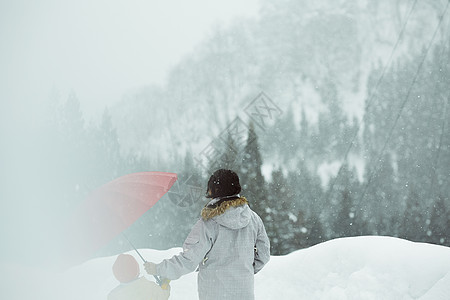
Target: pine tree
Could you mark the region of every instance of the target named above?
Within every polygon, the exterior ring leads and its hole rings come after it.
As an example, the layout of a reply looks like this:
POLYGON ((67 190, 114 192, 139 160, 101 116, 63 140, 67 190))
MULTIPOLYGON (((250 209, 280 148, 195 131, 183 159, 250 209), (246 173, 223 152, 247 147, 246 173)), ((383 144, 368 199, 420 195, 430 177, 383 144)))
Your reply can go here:
POLYGON ((71 92, 66 101, 60 108, 59 114, 58 135, 54 142, 56 150, 53 159, 56 163, 59 177, 58 187, 61 191, 60 199, 64 199, 67 208, 69 209, 83 200, 89 190, 87 187, 87 180, 86 176, 90 170, 88 163, 88 158, 89 148, 84 119, 80 106, 80 102, 74 92, 71 92))
POLYGON ((333 209, 336 213, 335 218, 333 229, 334 233, 334 237, 340 237, 353 236, 357 235, 357 230, 355 222, 356 213, 356 209, 353 197, 353 192, 355 185, 355 177, 354 172, 350 171, 347 165, 343 165, 340 177, 340 182, 335 184, 334 193, 338 195, 333 201, 335 204, 335 208, 333 209))
POLYGON ((407 199, 407 205, 402 224, 400 237, 413 241, 425 241, 426 237, 426 230, 427 226, 419 200, 418 195, 413 188, 410 188, 410 192, 407 199))
POLYGON ((217 168, 227 169, 237 171, 239 164, 241 160, 238 158, 242 157, 241 150, 231 134, 228 131, 226 142, 222 146, 221 153, 219 158, 219 162, 217 168))
POLYGON ((450 241, 449 242, 449 237, 448 229, 447 225, 450 219, 448 215, 448 210, 445 202, 444 197, 440 196, 436 200, 432 207, 431 217, 429 227, 427 234, 430 238, 430 242, 436 244, 449 245, 450 241))
POLYGON ((266 226, 271 243, 271 253, 278 255, 286 254, 296 250, 294 236, 296 229, 295 225, 296 217, 293 212, 292 193, 286 179, 283 174, 281 168, 280 168, 272 172, 272 181, 269 185, 268 195, 268 199, 271 204, 270 208, 267 213, 267 220, 269 221, 266 226))
POLYGON ((306 225, 305 229, 301 228, 301 234, 302 232, 305 240, 305 241, 300 244, 304 247, 309 247, 323 242, 326 241, 325 231, 319 216, 317 215, 311 215, 310 217, 306 219, 305 224, 306 225))
MULTIPOLYGON (((297 249, 307 247, 325 240, 325 234, 320 215, 325 213, 325 205, 320 201, 323 200, 320 180, 317 175, 310 172, 306 166, 305 161, 299 160, 295 171, 289 171, 287 181, 291 190, 292 198, 292 213, 296 216, 295 227, 295 248, 297 249)), ((328 216, 324 216, 325 219, 329 219, 328 216)))
POLYGON ((194 161, 191 151, 190 150, 186 152, 184 160, 184 166, 183 171, 178 174, 178 181, 182 188, 181 193, 184 193, 187 214, 192 218, 198 217, 200 211, 203 206, 205 201, 206 187, 205 180, 202 176, 200 171, 194 161))
POLYGON ((271 205, 268 201, 267 196, 265 181, 261 171, 262 161, 258 143, 258 138, 253 123, 250 123, 248 133, 247 141, 244 150, 240 180, 241 181, 242 193, 248 200, 252 209, 256 211, 264 222, 267 218, 267 209, 270 209, 271 205))
POLYGON ((286 113, 281 116, 268 132, 265 133, 264 144, 269 143, 272 145, 269 148, 270 155, 276 157, 279 162, 285 165, 290 164, 292 160, 296 158, 296 154, 298 153, 299 146, 298 133, 294 121, 293 110, 289 109, 286 113))
POLYGON ((120 176, 121 175, 120 168, 121 161, 120 146, 117 132, 112 123, 112 119, 108 109, 105 108, 100 125, 97 128, 95 125, 91 125, 90 132, 90 156, 91 173, 86 175, 89 176, 89 186, 96 186, 102 184, 120 176))

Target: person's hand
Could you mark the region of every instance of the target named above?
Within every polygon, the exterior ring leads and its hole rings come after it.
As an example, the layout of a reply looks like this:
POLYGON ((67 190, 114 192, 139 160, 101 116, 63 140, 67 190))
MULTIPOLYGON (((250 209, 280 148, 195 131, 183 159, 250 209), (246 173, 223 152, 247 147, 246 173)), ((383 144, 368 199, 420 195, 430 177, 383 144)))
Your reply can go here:
POLYGON ((169 286, 170 281, 169 279, 163 278, 162 281, 161 288, 164 290, 170 290, 170 284, 169 286))
POLYGON ((155 264, 151 262, 145 262, 144 265, 144 267, 146 271, 149 275, 156 275, 156 264, 155 264))

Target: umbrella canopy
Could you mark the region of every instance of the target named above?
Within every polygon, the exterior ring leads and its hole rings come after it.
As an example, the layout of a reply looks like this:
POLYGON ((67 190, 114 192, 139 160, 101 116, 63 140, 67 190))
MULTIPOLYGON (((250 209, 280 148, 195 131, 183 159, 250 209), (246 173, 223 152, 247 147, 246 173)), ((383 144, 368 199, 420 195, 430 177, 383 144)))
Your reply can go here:
POLYGON ((177 179, 176 173, 154 172, 141 172, 123 176, 105 184, 92 192, 85 200, 73 213, 69 219, 67 229, 65 230, 67 251, 70 257, 71 264, 83 261, 89 258, 102 247, 132 224, 157 202, 170 188, 177 179))

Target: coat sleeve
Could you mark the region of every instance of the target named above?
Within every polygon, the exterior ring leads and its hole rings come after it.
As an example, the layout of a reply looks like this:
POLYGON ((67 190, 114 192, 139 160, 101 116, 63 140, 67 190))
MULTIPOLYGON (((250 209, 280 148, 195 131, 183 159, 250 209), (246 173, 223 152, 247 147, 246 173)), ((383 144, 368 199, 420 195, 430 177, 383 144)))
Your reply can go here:
POLYGON ((254 274, 258 273, 270 259, 270 242, 265 229, 264 225, 262 221, 258 216, 259 222, 260 220, 259 225, 255 247, 254 264, 253 262, 254 270, 254 274))
POLYGON ((214 238, 213 235, 214 233, 211 227, 211 224, 206 224, 201 218, 194 226, 183 244, 183 250, 180 254, 176 255, 169 259, 165 259, 161 263, 156 265, 157 276, 158 275, 168 279, 173 280, 180 278, 182 276, 195 270, 212 246, 214 238))

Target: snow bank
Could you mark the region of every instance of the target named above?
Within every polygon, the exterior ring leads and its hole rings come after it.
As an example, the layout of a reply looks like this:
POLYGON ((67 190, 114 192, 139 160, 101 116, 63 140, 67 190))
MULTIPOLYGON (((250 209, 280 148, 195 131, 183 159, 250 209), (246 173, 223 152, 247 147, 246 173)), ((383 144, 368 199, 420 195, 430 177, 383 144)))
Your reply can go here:
POLYGON ((304 250, 300 250, 283 257, 272 257, 271 263, 262 271, 256 283, 256 291, 257 299, 276 299, 281 294, 284 299, 378 299, 391 300, 404 299, 450 299, 450 248, 427 244, 411 242, 395 238, 385 237, 356 237, 332 240, 304 250))
MULTIPOLYGON (((331 299, 335 300, 356 299, 431 300, 450 299, 450 248, 427 244, 411 242, 391 237, 353 237, 333 240, 283 256, 273 257, 269 263, 255 278, 255 287, 256 299, 331 299)), ((91 300, 106 299, 106 294, 118 284, 110 271, 116 256, 92 260, 59 274, 36 270, 30 270, 23 266, 9 265, 2 267, 2 299, 24 299, 29 298, 40 299, 91 300), (18 286, 19 290, 13 290, 12 286, 18 286)), ((196 273, 191 273, 172 283, 172 291, 170 299, 197 299, 196 284, 196 273)), ((180 252, 180 247, 164 251, 160 251, 145 249, 141 250, 144 257, 152 261, 158 262, 180 252)), ((138 258, 134 252, 128 252, 138 258)))

